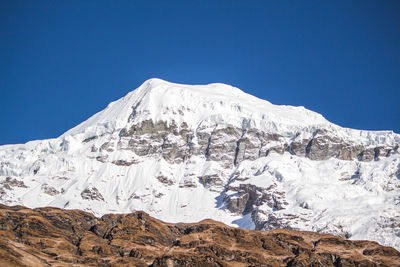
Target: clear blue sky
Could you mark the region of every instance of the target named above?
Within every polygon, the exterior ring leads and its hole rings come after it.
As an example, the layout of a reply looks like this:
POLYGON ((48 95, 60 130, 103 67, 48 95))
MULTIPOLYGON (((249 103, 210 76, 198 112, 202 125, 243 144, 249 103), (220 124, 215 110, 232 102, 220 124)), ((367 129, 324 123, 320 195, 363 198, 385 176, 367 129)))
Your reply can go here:
POLYGON ((173 82, 195 84, 222 82, 236 86, 251 94, 277 104, 302 105, 321 114, 331 121, 342 126, 363 129, 400 131, 400 1, 267 1, 233 1, 229 0, 193 1, 37 1, 0 0, 0 144, 23 143, 30 140, 56 137, 104 108, 108 103, 121 97, 138 86, 148 78, 157 77, 173 82))

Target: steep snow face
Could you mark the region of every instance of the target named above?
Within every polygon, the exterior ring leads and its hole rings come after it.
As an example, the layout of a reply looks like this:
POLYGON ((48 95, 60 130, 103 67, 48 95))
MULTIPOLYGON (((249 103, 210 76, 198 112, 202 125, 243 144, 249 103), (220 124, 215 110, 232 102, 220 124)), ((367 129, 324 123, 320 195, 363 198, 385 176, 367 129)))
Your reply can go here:
POLYGON ((319 126, 330 124, 320 115, 307 110, 302 107, 280 106, 275 105, 247 94, 237 88, 222 84, 215 84, 196 86, 175 84, 157 79, 150 79, 137 89, 131 92, 120 100, 113 102, 105 109, 64 134, 63 137, 72 136, 79 139, 84 139, 112 132, 124 128, 129 129, 132 125, 136 125, 143 121, 150 120, 154 122, 163 121, 169 125, 173 122, 177 124, 179 128, 183 122, 189 129, 194 130, 200 127, 212 128, 216 125, 230 125, 241 128, 256 128, 270 132, 279 132, 287 136, 292 136, 302 128, 308 128, 313 129, 319 126))
POLYGON ((119 100, 111 103, 106 109, 98 113, 83 123, 63 135, 70 135, 85 131, 89 127, 101 125, 110 125, 120 128, 150 119, 154 121, 165 121, 178 120, 177 123, 185 122, 192 127, 197 127, 203 123, 217 124, 222 123, 242 127, 243 120, 248 120, 252 127, 271 130, 271 123, 276 124, 275 129, 279 125, 297 128, 299 124, 303 126, 328 125, 327 121, 320 115, 302 107, 278 106, 245 93, 237 88, 223 84, 195 85, 186 85, 170 83, 159 79, 150 79, 138 88, 119 100), (133 119, 130 119, 133 114, 141 114, 133 119))
POLYGON ((192 129, 207 125, 231 125, 241 128, 254 128, 271 133, 279 133, 286 136, 292 136, 296 134, 302 134, 301 130, 309 132, 319 128, 330 129, 340 136, 360 144, 367 145, 387 144, 392 145, 400 142, 400 137, 391 131, 364 131, 342 128, 330 123, 322 115, 300 107, 274 105, 267 101, 248 94, 235 87, 219 83, 206 85, 190 85, 176 84, 153 78, 145 82, 138 88, 117 101, 110 103, 106 109, 96 114, 78 126, 66 132, 63 136, 82 134, 87 138, 104 133, 110 133, 117 129, 131 126, 146 120, 170 122, 174 121, 179 125, 184 122, 192 129))
POLYGON ((399 149, 400 136, 390 131, 364 131, 342 128, 329 122, 320 115, 302 107, 278 106, 245 93, 237 88, 222 84, 196 85, 175 84, 152 78, 135 90, 56 139, 34 141, 21 145, 0 146, 0 202, 8 205, 20 204, 32 207, 49 206, 84 209, 98 215, 143 210, 160 219, 172 222, 190 222, 211 218, 242 227, 254 229, 269 229, 279 227, 334 233, 353 239, 375 240, 383 244, 400 248, 400 159, 399 149))

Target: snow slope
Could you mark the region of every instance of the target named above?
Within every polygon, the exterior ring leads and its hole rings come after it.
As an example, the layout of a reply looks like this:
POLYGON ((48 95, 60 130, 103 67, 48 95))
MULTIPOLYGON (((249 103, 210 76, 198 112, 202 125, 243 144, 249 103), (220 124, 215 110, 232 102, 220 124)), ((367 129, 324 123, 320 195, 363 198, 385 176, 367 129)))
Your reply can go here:
POLYGON ((302 107, 278 106, 245 93, 237 88, 223 84, 193 85, 174 84, 158 79, 150 79, 136 89, 79 125, 55 139, 33 141, 25 144, 0 146, 0 202, 7 205, 20 204, 30 207, 52 206, 71 209, 82 209, 98 215, 143 210, 155 217, 170 222, 192 222, 210 218, 246 228, 266 229, 282 227, 333 233, 352 239, 369 239, 400 249, 400 155, 398 150, 400 136, 390 131, 362 131, 339 127, 329 122, 320 115, 302 107))

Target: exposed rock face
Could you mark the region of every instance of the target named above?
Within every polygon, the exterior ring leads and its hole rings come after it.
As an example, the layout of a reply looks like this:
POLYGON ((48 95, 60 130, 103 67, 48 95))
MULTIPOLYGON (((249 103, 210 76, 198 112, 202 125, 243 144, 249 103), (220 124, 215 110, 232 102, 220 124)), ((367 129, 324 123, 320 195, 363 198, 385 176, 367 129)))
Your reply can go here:
POLYGON ((53 187, 50 186, 46 184, 43 184, 41 188, 43 192, 49 195, 53 196, 59 194, 60 192, 53 187))
POLYGON ((0 204, 0 264, 4 266, 153 266, 400 266, 400 252, 392 248, 381 246, 375 242, 363 241, 350 241, 336 236, 305 232, 278 229, 271 231, 253 231, 230 227, 218 222, 207 220, 190 224, 170 224, 154 219, 143 212, 139 212, 123 215, 108 215, 98 218, 88 213, 77 210, 63 210, 52 208, 29 209, 21 206, 8 207, 0 204))
POLYGON ((26 186, 23 181, 20 181, 14 178, 10 177, 6 177, 6 179, 4 181, 0 182, 1 186, 6 189, 10 190, 14 187, 19 187, 26 188, 26 186))
MULTIPOLYGON (((237 192, 237 195, 232 196, 228 197, 227 194, 225 199, 228 204, 228 209, 232 212, 240 214, 246 214, 251 212, 257 207, 266 204, 272 211, 284 209, 284 206, 288 204, 283 197, 284 193, 275 191, 276 185, 269 186, 268 188, 257 187, 257 186, 250 184, 246 184, 244 183, 239 185, 239 187, 231 186, 228 187, 228 192, 237 192)), ((263 228, 256 228, 257 231, 263 228)))
POLYGON ((82 190, 81 196, 83 199, 94 200, 99 200, 104 201, 104 199, 100 192, 99 192, 97 188, 93 187, 89 188, 86 188, 83 192, 82 190))
POLYGON ((224 187, 224 183, 220 175, 216 174, 211 174, 213 175, 205 175, 199 178, 200 184, 201 182, 204 186, 205 187, 211 190, 218 191, 216 192, 221 191, 217 189, 225 188, 224 187))
MULTIPOLYGON (((338 137, 333 133, 323 129, 316 129, 308 138, 267 133, 254 128, 240 128, 229 125, 223 126, 215 125, 215 129, 200 128, 195 131, 188 129, 185 122, 178 127, 174 121, 169 124, 164 121, 153 122, 152 120, 146 120, 128 129, 124 128, 120 132, 120 140, 117 148, 124 149, 132 149, 138 156, 155 156, 160 155, 170 163, 179 163, 193 156, 203 156, 212 161, 226 161, 227 165, 237 165, 244 160, 252 160, 266 156, 272 151, 280 153, 287 151, 294 155, 305 157, 315 160, 325 160, 331 158, 366 161, 378 160, 382 157, 387 157, 397 152, 396 145, 385 147, 380 146, 374 147, 367 147, 350 143, 338 137)), ((106 142, 100 147, 108 148, 110 142, 106 142)))

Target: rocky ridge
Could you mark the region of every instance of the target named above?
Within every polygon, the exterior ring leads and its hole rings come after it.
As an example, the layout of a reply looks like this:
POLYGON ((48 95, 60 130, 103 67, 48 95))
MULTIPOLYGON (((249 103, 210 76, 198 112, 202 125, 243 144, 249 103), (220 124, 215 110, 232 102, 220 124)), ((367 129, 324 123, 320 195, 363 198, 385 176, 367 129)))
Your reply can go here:
POLYGON ((78 210, 64 210, 53 208, 30 209, 20 206, 8 207, 0 204, 0 264, 8 266, 158 266, 359 266, 400 266, 400 252, 392 248, 381 246, 375 242, 363 241, 350 241, 336 236, 306 232, 278 229, 270 231, 254 231, 230 227, 221 223, 210 220, 187 224, 181 223, 175 224, 165 223, 151 217, 143 212, 120 215, 105 215, 100 218, 78 210))

